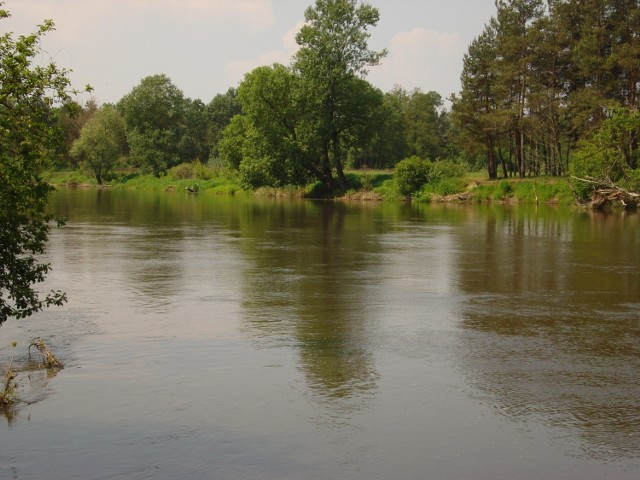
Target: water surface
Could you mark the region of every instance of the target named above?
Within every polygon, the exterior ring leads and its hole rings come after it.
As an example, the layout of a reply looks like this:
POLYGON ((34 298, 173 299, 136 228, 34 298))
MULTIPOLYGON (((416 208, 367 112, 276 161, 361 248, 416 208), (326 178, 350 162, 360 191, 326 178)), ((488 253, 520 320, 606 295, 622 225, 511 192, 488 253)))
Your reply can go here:
POLYGON ((23 386, 24 403, 1 423, 0 478, 33 479, 337 479, 493 479, 497 478, 636 479, 640 471, 640 226, 637 215, 602 215, 552 208, 364 204, 116 191, 58 191, 52 197, 51 210, 67 218, 67 227, 52 231, 48 254, 54 268, 46 287, 65 288, 71 301, 62 309, 51 309, 27 320, 7 322, 0 330, 4 345, 15 338, 24 346, 35 334, 44 337, 68 367, 57 374, 35 373, 23 386))

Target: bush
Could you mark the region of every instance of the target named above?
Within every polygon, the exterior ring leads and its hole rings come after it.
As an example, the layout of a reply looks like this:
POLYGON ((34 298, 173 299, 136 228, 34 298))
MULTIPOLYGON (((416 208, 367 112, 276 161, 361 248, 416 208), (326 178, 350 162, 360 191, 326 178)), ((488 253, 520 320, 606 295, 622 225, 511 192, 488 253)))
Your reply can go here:
MULTIPOLYGON (((432 162, 414 156, 401 161, 396 166, 394 175, 399 193, 403 195, 410 195, 421 190, 423 186, 427 184, 436 183, 449 179, 461 178, 465 176, 467 171, 464 165, 447 160, 432 162)), ((459 192, 457 185, 451 189, 457 191, 441 194, 445 195, 459 192)), ((440 193, 430 190, 430 192, 440 195, 440 193)), ((450 182, 447 186, 454 186, 450 182)))
POLYGON ((255 189, 266 186, 280 186, 277 175, 274 175, 274 170, 278 170, 274 166, 274 160, 267 157, 259 158, 246 158, 241 162, 239 170, 239 178, 242 186, 249 189, 255 189))
POLYGON ((193 164, 193 172, 195 179, 200 180, 208 180, 214 177, 214 171, 206 165, 201 163, 198 159, 193 164))
POLYGON ((191 163, 182 163, 170 169, 170 174, 173 178, 177 180, 188 179, 195 179, 194 170, 194 165, 191 163))
POLYGON ((580 141, 577 148, 572 155, 570 171, 572 176, 587 181, 576 181, 574 185, 577 192, 583 199, 587 199, 599 186, 612 184, 624 188, 634 190, 640 187, 637 174, 634 168, 638 166, 639 159, 637 150, 627 158, 623 153, 630 139, 635 137, 640 129, 640 111, 617 105, 610 105, 608 109, 608 116, 599 127, 591 136, 580 141))
POLYGON ((214 172, 211 168, 201 163, 198 159, 194 162, 189 162, 180 164, 170 169, 170 176, 177 180, 191 179, 198 180, 208 180, 214 177, 214 172))
POLYGON ((418 157, 412 156, 399 162, 395 167, 394 172, 394 176, 398 192, 402 195, 410 195, 418 191, 429 181, 431 172, 430 163, 418 157))

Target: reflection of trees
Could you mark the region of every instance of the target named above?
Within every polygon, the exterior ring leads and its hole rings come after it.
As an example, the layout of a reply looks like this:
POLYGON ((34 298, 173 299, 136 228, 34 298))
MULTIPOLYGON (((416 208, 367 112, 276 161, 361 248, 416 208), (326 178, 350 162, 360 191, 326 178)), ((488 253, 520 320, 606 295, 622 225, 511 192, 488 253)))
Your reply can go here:
POLYGON ((204 202, 186 201, 181 196, 155 192, 138 192, 133 196, 129 192, 104 190, 92 191, 78 191, 52 196, 52 209, 61 215, 73 210, 73 217, 68 219, 69 227, 89 219, 100 226, 88 230, 82 238, 70 237, 70 249, 77 255, 93 256, 84 263, 90 268, 95 268, 93 279, 98 285, 104 269, 111 269, 126 276, 123 280, 132 294, 133 300, 142 307, 154 311, 164 311, 180 298, 185 273, 183 264, 184 242, 188 234, 193 234, 192 219, 203 214, 199 211, 206 208, 204 202))
POLYGON ((252 267, 245 272, 243 303, 247 319, 248 330, 255 338, 268 344, 293 346, 298 349, 301 370, 305 373, 309 386, 324 399, 345 398, 344 408, 353 408, 376 384, 376 374, 368 344, 366 308, 362 278, 371 267, 371 256, 379 251, 379 245, 371 235, 376 227, 371 212, 352 211, 353 207, 341 204, 304 202, 261 206, 256 204, 243 223, 244 251, 252 267))
POLYGON ((640 303, 640 271, 636 260, 640 239, 638 217, 575 216, 560 219, 557 213, 526 215, 517 210, 491 210, 484 222, 471 223, 460 236, 459 283, 468 300, 463 308, 463 328, 460 355, 470 383, 480 391, 490 395, 500 412, 513 419, 535 419, 553 427, 577 429, 585 444, 585 454, 591 456, 637 456, 640 449, 640 406, 640 327, 637 320, 640 303))

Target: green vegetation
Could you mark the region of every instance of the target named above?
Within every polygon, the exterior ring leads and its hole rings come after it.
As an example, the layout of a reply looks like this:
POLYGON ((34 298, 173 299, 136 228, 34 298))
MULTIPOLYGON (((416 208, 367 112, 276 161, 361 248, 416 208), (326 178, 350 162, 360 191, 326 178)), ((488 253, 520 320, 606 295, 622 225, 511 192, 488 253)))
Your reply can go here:
MULTIPOLYGON (((209 104, 186 98, 165 74, 147 77, 115 106, 125 122, 124 155, 115 160, 113 153, 103 169, 93 170, 98 183, 105 177, 113 186, 154 183, 112 173, 112 169, 156 176, 158 188, 182 187, 181 179, 211 180, 191 170, 207 165, 223 171, 229 188, 211 187, 236 193, 239 189, 266 194, 291 194, 323 197, 352 196, 355 189, 362 198, 409 198, 425 200, 463 194, 472 181, 518 178, 571 178, 572 193, 539 191, 547 180, 536 181, 526 194, 510 182, 501 183, 488 194, 478 190, 475 197, 495 201, 518 197, 520 201, 552 201, 558 196, 586 202, 605 192, 608 199, 617 194, 624 205, 632 205, 639 187, 638 158, 639 71, 636 64, 640 54, 640 6, 632 0, 577 1, 505 0, 496 1, 496 13, 471 45, 464 59, 461 93, 451 97, 452 109, 447 111, 439 94, 396 87, 388 93, 381 92, 366 81, 367 69, 379 63, 387 51, 372 51, 368 45, 370 31, 379 21, 378 9, 356 0, 317 0, 305 12, 306 23, 296 37, 300 48, 289 65, 260 66, 247 74, 238 88, 216 95, 209 104), (374 184, 371 174, 347 175, 360 169, 394 169, 395 182, 374 184), (486 172, 471 178, 466 170, 486 172)), ((68 148, 60 153, 58 164, 66 169, 94 165, 83 139, 73 143, 85 127, 92 130, 91 118, 101 112, 91 101, 73 118, 62 112, 58 116, 68 148)), ((198 182, 199 191, 207 191, 208 186, 198 182)))
POLYGON ((639 109, 640 6, 633 0, 558 1, 528 0, 498 0, 495 15, 467 49, 462 70, 462 91, 451 97, 451 111, 446 110, 440 94, 397 86, 385 94, 366 81, 367 70, 381 61, 387 51, 372 51, 367 43, 380 18, 377 8, 357 0, 316 0, 305 12, 306 23, 295 38, 300 48, 288 65, 261 66, 247 73, 238 87, 217 95, 207 104, 187 97, 165 74, 147 76, 115 105, 77 104, 66 97, 49 111, 50 126, 64 143, 47 150, 54 168, 44 178, 54 184, 81 185, 107 184, 112 188, 147 188, 235 194, 243 190, 265 195, 391 199, 408 198, 418 201, 458 198, 487 201, 588 202, 599 197, 596 207, 612 202, 627 206, 637 204, 640 176, 638 161, 639 109), (515 184, 511 179, 530 180, 515 184))
POLYGON ((571 186, 567 180, 548 178, 547 179, 509 180, 491 181, 473 185, 467 192, 470 199, 476 202, 516 202, 532 204, 557 204, 568 205, 576 203, 576 198, 571 186))
POLYGON ((74 141, 70 152, 72 156, 79 160, 81 165, 87 170, 93 173, 98 184, 102 185, 104 177, 108 175, 116 165, 117 161, 125 152, 126 144, 124 120, 114 106, 106 105, 96 111, 92 117, 85 124, 78 139, 74 141))
MULTIPOLYGON (((50 159, 60 147, 61 138, 53 120, 53 105, 69 101, 70 96, 67 72, 60 69, 53 63, 40 66, 40 44, 44 35, 53 29, 53 23, 49 21, 38 27, 35 33, 14 39, 10 32, 0 36, 0 293, 0 326, 10 317, 24 318, 50 305, 60 305, 66 301, 64 293, 55 290, 43 297, 32 286, 43 281, 50 268, 49 264, 41 262, 48 237, 50 218, 46 212, 50 187, 39 175, 50 159)), ((10 13, 0 9, 0 21, 8 17, 10 13)))
POLYGON ((578 0, 545 1, 541 0, 497 0, 496 14, 470 46, 464 60, 461 93, 453 98, 453 122, 460 134, 460 147, 484 164, 490 179, 496 179, 500 171, 503 177, 566 176, 572 171, 594 176, 590 187, 576 185, 585 198, 603 184, 614 184, 626 176, 635 176, 638 166, 638 124, 631 121, 640 107, 640 70, 637 65, 640 54, 640 4, 634 0, 600 0, 585 2, 578 0), (607 151, 601 151, 603 136, 607 137, 607 151))

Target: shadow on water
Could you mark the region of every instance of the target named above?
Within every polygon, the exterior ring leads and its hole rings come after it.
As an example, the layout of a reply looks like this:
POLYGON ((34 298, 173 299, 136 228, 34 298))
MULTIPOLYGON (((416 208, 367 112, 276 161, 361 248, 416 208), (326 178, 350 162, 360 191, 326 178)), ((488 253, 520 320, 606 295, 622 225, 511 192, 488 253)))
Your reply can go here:
POLYGON ((555 429, 557 437, 576 433, 583 443, 574 454, 595 458, 637 458, 640 451, 640 331, 640 270, 637 263, 640 246, 640 220, 637 215, 625 218, 615 215, 548 212, 544 214, 509 209, 489 211, 486 217, 470 224, 458 238, 461 255, 458 259, 460 289, 467 296, 462 308, 459 356, 463 371, 477 398, 493 405, 498 413, 512 420, 540 422, 555 429))

